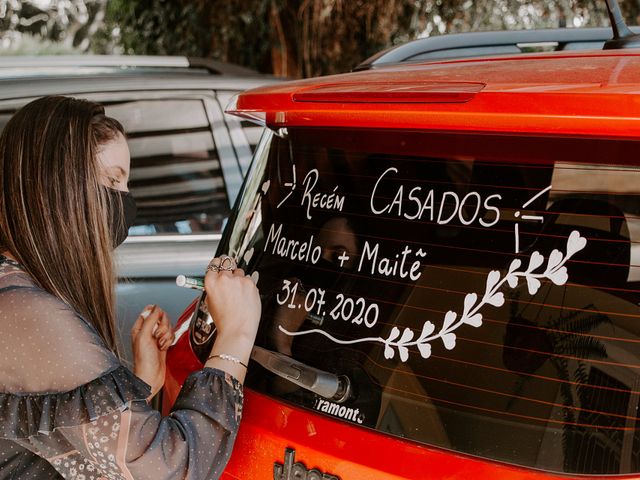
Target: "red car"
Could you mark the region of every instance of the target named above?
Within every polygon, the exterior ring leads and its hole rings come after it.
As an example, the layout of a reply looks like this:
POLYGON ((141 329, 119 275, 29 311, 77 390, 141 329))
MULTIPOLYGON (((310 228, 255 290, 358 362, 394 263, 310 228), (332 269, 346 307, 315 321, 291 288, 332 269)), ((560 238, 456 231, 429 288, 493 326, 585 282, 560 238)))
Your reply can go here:
MULTIPOLYGON (((640 162, 640 50, 566 51, 397 65, 255 89, 240 95, 228 112, 270 127, 255 153, 252 165, 218 251, 232 253, 259 284, 263 306, 261 326, 248 374, 242 427, 224 478, 257 480, 480 479, 640 478, 640 162)), ((178 322, 178 342, 170 352, 165 401, 168 409, 188 373, 199 368, 213 329, 195 302, 178 322)))

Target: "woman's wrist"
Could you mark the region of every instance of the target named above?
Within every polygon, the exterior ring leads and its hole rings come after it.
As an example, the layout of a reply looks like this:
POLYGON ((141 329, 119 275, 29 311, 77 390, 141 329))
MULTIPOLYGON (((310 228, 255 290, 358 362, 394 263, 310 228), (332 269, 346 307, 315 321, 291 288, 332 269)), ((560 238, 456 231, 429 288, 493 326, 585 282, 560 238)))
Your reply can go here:
POLYGON ((246 374, 246 368, 248 365, 255 338, 255 336, 238 334, 232 335, 226 334, 220 334, 216 339, 209 356, 205 364, 206 367, 219 369, 228 373, 235 377, 238 381, 243 382, 246 374))
POLYGON ((234 340, 232 341, 216 340, 212 348, 208 357, 217 356, 221 356, 220 355, 233 357, 243 364, 247 365, 250 357, 253 346, 253 342, 240 341, 234 340))
POLYGON ((215 358, 219 358, 223 360, 229 361, 239 365, 245 368, 247 370, 248 366, 238 358, 232 355, 221 353, 219 354, 211 354, 207 359, 207 361, 215 358))
POLYGON ((219 356, 215 355, 215 356, 209 358, 204 365, 205 368, 210 368, 219 370, 229 374, 236 379, 239 383, 243 384, 246 376, 247 370, 245 366, 235 362, 227 360, 219 356))

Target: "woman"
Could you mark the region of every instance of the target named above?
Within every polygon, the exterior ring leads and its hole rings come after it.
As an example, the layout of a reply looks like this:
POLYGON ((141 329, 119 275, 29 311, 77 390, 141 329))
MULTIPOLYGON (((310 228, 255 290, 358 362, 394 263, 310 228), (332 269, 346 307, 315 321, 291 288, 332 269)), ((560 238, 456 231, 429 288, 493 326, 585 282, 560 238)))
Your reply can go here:
POLYGON ((124 367, 118 359, 115 332, 113 249, 123 240, 136 210, 128 191, 129 153, 120 123, 106 116, 98 104, 65 97, 44 97, 25 106, 5 125, 0 140, 0 353, 0 478, 39 479, 43 478, 110 479, 217 478, 226 464, 236 435, 242 407, 242 384, 261 313, 258 291, 241 270, 219 272, 220 259, 214 259, 205 279, 208 307, 216 322, 219 334, 204 369, 188 378, 170 416, 163 418, 146 403, 163 385, 166 350, 173 339, 167 315, 158 307, 148 306, 133 326, 134 374, 124 367))

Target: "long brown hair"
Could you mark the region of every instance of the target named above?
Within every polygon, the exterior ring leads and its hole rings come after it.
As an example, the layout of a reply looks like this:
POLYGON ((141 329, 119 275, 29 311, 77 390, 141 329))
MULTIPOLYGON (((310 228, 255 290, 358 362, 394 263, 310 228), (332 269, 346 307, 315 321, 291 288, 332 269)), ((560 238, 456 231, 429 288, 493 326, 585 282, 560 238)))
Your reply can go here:
POLYGON ((42 97, 26 105, 11 118, 0 136, 0 248, 8 250, 31 276, 40 287, 62 300, 93 325, 111 350, 118 352, 115 328, 115 272, 112 259, 112 238, 108 223, 110 199, 100 181, 101 171, 97 156, 99 147, 125 132, 120 123, 104 114, 103 107, 93 102, 61 96, 42 97))

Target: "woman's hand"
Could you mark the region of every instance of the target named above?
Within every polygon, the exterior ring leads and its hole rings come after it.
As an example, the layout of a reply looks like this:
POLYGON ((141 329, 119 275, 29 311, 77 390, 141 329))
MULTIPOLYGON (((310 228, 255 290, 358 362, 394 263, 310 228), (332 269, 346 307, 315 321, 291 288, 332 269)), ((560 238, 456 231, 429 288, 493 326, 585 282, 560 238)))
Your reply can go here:
POLYGON ((149 305, 142 312, 134 324, 131 331, 134 362, 134 374, 151 386, 152 397, 161 389, 165 381, 166 365, 166 351, 175 339, 168 316, 163 310, 154 305, 149 305))
POLYGON ((205 288, 207 295, 206 300, 208 309, 215 323, 219 337, 231 337, 247 339, 252 343, 255 339, 259 322, 261 310, 261 303, 258 290, 252 280, 246 276, 242 269, 238 268, 233 271, 208 271, 205 277, 205 288))
MULTIPOLYGON (((229 373, 242 383, 247 370, 241 365, 217 356, 222 354, 233 356, 247 366, 256 336, 261 312, 261 303, 258 290, 252 280, 244 275, 244 271, 238 268, 233 271, 208 271, 205 278, 206 299, 208 310, 216 324, 217 336, 210 355, 216 356, 206 362, 206 366, 220 369, 229 373)), ((221 259, 213 260, 219 263, 221 259)))

